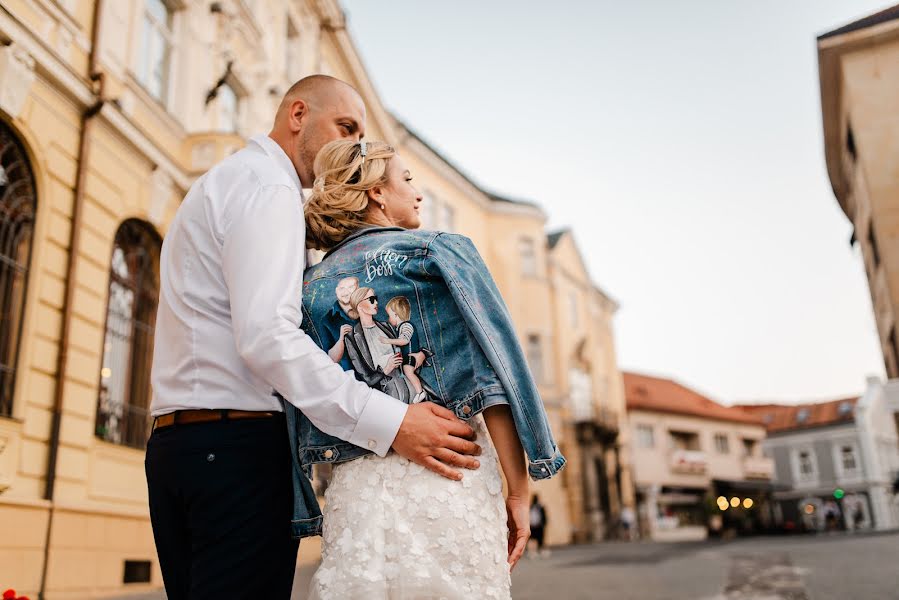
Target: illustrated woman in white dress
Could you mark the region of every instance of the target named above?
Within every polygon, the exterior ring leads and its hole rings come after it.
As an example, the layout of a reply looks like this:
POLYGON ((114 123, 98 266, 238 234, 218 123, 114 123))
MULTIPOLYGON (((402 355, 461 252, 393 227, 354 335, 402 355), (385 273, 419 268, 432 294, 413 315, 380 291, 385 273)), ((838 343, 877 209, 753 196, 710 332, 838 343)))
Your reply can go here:
MULTIPOLYGON (((460 482, 445 479, 391 452, 384 458, 371 454, 336 464, 325 496, 322 564, 313 577, 309 598, 326 600, 511 599, 510 572, 523 553, 530 535, 528 474, 522 445, 507 403, 489 407, 469 421, 482 447, 479 469, 466 472, 460 482), (508 484, 505 500, 500 468, 508 484)), ((360 144, 344 141, 326 145, 315 160, 316 184, 306 206, 307 238, 316 248, 332 249, 352 233, 371 227, 419 228, 422 197, 412 185, 412 176, 401 157, 383 142, 366 142, 360 158, 360 144)), ((345 338, 348 349, 366 347, 376 370, 397 377, 405 361, 394 345, 407 340, 380 332, 391 325, 377 318, 379 307, 378 291, 386 298, 395 282, 376 279, 354 293, 351 302, 361 320, 345 338)), ((366 369, 367 357, 362 357, 353 370, 366 369)), ((364 373, 356 376, 371 377, 372 386, 381 373, 364 373)), ((416 360, 405 376, 412 380, 416 360)), ((338 247, 332 260, 343 260, 338 247)), ((420 383, 415 376, 414 391, 420 393, 420 383)), ((397 334, 413 337, 401 327, 397 334)), ((467 327, 461 319, 454 327, 467 327)), ((410 320, 404 310, 402 321, 410 320)))

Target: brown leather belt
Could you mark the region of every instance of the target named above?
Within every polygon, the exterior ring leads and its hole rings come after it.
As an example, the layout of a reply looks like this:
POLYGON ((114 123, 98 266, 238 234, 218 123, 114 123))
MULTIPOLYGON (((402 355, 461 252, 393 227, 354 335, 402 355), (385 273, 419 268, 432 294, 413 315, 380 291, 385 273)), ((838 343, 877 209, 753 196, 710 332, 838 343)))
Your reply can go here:
POLYGON ((227 409, 216 410, 214 409, 200 409, 196 410, 180 410, 157 417, 154 422, 153 430, 174 425, 209 422, 224 420, 255 419, 272 417, 279 413, 272 412, 235 410, 227 409))

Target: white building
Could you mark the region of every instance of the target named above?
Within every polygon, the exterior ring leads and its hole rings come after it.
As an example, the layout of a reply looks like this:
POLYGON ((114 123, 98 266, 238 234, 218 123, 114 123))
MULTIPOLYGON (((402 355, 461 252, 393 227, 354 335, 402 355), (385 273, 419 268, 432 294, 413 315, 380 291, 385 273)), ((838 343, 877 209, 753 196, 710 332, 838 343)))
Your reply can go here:
POLYGON ((899 528, 899 504, 891 488, 899 470, 899 435, 897 431, 897 414, 899 410, 899 378, 885 383, 876 378, 871 378, 864 396, 814 404, 749 406, 743 407, 761 416, 769 434, 763 445, 765 453, 774 458, 776 466, 775 483, 782 489, 775 493, 775 517, 786 530, 821 531, 828 529, 866 529, 885 530, 899 528))

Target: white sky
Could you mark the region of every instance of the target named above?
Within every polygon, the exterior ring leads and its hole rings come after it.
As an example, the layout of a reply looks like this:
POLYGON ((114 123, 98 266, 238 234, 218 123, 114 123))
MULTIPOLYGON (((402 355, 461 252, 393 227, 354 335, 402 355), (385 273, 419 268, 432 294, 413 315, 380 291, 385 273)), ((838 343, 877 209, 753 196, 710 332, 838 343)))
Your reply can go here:
POLYGON ((883 0, 634 1, 474 1, 439 2, 344 0, 350 29, 381 98, 387 106, 483 186, 500 194, 531 199, 547 209, 552 227, 572 226, 596 282, 622 305, 615 321, 619 362, 622 368, 672 377, 723 402, 825 400, 863 391, 866 375, 884 375, 861 254, 848 246, 852 228, 833 197, 824 163, 815 36, 888 6, 883 0))

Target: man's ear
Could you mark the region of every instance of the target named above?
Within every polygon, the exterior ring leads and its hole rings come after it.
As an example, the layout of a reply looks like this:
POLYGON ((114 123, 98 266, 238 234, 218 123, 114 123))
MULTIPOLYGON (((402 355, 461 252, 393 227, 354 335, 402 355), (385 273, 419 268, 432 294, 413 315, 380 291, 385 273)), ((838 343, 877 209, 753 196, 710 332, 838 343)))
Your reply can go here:
POLYGON ((302 126, 302 122, 309 112, 309 106, 303 99, 296 99, 289 105, 288 121, 291 131, 295 133, 299 131, 302 126))

